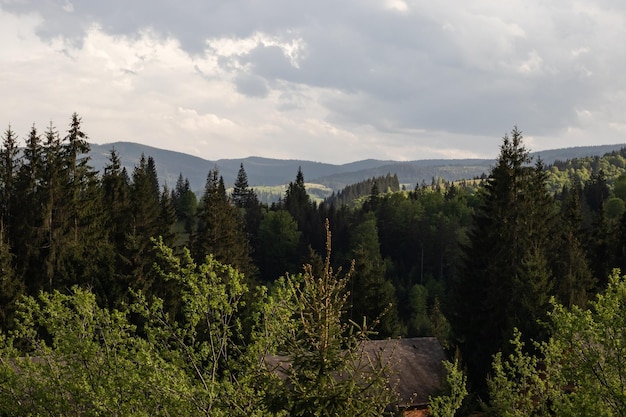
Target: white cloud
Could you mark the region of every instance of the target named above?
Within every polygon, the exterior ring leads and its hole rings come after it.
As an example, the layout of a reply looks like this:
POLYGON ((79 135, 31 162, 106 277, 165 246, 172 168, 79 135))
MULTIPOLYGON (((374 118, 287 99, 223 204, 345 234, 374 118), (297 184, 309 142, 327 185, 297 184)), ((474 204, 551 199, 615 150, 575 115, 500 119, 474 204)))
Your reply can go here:
POLYGON ((42 130, 52 119, 63 132, 71 112, 81 113, 93 141, 131 140, 193 153, 211 159, 254 155, 302 158, 334 162, 371 158, 413 159, 450 156, 494 156, 502 134, 517 123, 532 138, 533 146, 543 148, 624 141, 622 126, 626 125, 626 51, 617 47, 626 36, 626 11, 622 3, 603 0, 585 2, 562 0, 547 3, 539 0, 500 2, 481 0, 475 2, 400 0, 296 3, 276 0, 261 3, 234 1, 220 3, 191 0, 183 6, 168 0, 145 6, 140 3, 47 1, 9 2, 0 0, 0 92, 11 100, 0 101, 0 114, 23 136, 34 121, 42 130))

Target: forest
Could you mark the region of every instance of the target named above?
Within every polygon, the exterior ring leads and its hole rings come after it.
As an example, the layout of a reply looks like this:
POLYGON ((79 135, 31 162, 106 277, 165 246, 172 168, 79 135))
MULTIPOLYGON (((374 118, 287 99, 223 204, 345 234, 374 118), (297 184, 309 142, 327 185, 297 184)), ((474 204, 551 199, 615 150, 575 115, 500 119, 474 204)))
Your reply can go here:
POLYGON ((159 184, 155 160, 147 154, 130 173, 124 169, 114 148, 102 173, 89 166, 89 142, 78 115, 73 113, 67 131, 60 133, 52 123, 41 133, 33 125, 22 148, 10 126, 4 133, 0 150, 0 346, 0 413, 45 415, 382 415, 391 399, 382 374, 360 375, 341 352, 358 351, 359 339, 436 336, 458 366, 448 368, 452 376, 462 371, 470 394, 454 402, 455 408, 432 409, 433 415, 463 415, 478 408, 492 415, 589 415, 623 415, 626 411, 625 368, 618 353, 625 348, 626 285, 618 270, 626 271, 626 151, 546 165, 531 158, 517 127, 503 138, 498 160, 484 177, 449 183, 438 179, 403 190, 394 174, 352 185, 318 204, 308 196, 303 172, 299 170, 278 203, 263 205, 248 180, 243 164, 230 193, 217 168, 209 169, 203 194, 196 196, 182 172, 173 190, 159 184), (287 382, 276 379, 258 360, 265 354, 289 354, 294 364, 287 382), (353 377, 337 380, 331 375, 339 369, 353 377))

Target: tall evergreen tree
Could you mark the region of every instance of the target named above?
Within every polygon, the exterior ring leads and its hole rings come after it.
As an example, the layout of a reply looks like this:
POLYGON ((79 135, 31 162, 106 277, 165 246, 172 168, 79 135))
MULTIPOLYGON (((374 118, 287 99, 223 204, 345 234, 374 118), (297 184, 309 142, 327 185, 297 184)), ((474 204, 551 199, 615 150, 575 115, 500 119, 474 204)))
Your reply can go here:
POLYGON ((106 211, 104 226, 108 233, 108 240, 113 252, 111 256, 112 271, 103 291, 103 296, 110 306, 117 306, 118 302, 124 300, 129 284, 129 278, 127 272, 128 265, 126 255, 127 234, 131 227, 131 219, 130 180, 124 167, 122 168, 118 152, 113 148, 110 152, 108 162, 104 167, 104 172, 101 179, 103 206, 106 211))
POLYGON ((247 174, 244 168, 243 163, 241 163, 233 189, 231 197, 234 205, 239 208, 245 208, 247 204, 251 191, 249 187, 247 174))
POLYGON ((173 227, 177 219, 176 212, 172 196, 167 186, 164 186, 160 199, 159 227, 158 235, 162 237, 164 243, 169 247, 173 247, 176 240, 176 235, 173 229, 173 227))
POLYGON ((350 283, 350 299, 351 307, 349 311, 350 318, 360 324, 364 318, 371 324, 379 322, 377 328, 382 337, 398 336, 399 330, 399 323, 395 290, 393 284, 385 278, 385 266, 381 257, 375 216, 371 212, 366 214, 363 220, 352 229, 351 238, 351 257, 355 260, 354 269, 350 283))
POLYGON ((297 224, 291 215, 285 210, 274 210, 266 213, 260 223, 258 235, 258 247, 254 254, 256 261, 256 265, 260 268, 261 277, 264 282, 272 282, 287 273, 295 273, 301 268, 299 250, 300 239, 301 233, 298 229, 297 224))
POLYGON ((531 158, 522 143, 522 132, 514 128, 510 137, 505 135, 498 160, 481 191, 482 204, 474 214, 474 226, 469 235, 470 242, 465 251, 465 264, 459 279, 455 284, 451 319, 470 377, 479 388, 484 388, 485 377, 490 367, 492 355, 501 350, 506 350, 514 328, 523 328, 528 336, 539 340, 542 333, 537 321, 544 317, 551 288, 551 272, 548 266, 549 244, 554 232, 551 223, 553 207, 545 186, 545 173, 540 162, 536 167, 530 166, 531 158))
POLYGON ((68 212, 70 218, 74 243, 78 243, 80 239, 84 241, 84 236, 80 236, 79 230, 90 227, 85 224, 86 217, 90 217, 88 213, 93 207, 88 207, 94 203, 94 201, 85 197, 93 197, 92 193, 95 184, 96 174, 88 164, 90 147, 87 136, 82 130, 82 120, 75 112, 71 117, 70 127, 62 149, 64 162, 67 166, 66 170, 67 174, 68 212))
POLYGON ((45 141, 43 151, 43 159, 42 204, 44 217, 42 231, 42 256, 41 263, 43 270, 41 274, 34 274, 29 278, 37 281, 39 277, 43 278, 43 282, 32 282, 31 289, 35 291, 44 287, 48 289, 56 288, 55 276, 60 269, 61 257, 60 251, 65 242, 63 241, 65 225, 69 223, 67 212, 61 207, 65 199, 65 195, 66 173, 61 150, 62 150, 61 137, 51 122, 45 133, 45 141))
POLYGON ((256 242, 258 231, 263 215, 262 208, 255 190, 249 187, 247 174, 242 163, 240 166, 231 197, 234 205, 239 208, 243 215, 245 228, 251 247, 256 247, 256 242))
POLYGON ((0 229, 0 331, 8 329, 12 327, 14 314, 16 309, 16 302, 19 297, 24 294, 25 286, 15 272, 13 264, 13 256, 11 253, 9 245, 5 240, 4 232, 0 229))
POLYGON ((310 206, 310 198, 306 190, 303 173, 299 166, 295 182, 290 182, 286 191, 283 203, 284 208, 291 214, 298 224, 301 230, 305 228, 306 219, 310 206))
POLYGON ((130 221, 129 228, 126 234, 125 249, 122 255, 126 265, 125 273, 129 281, 129 285, 135 288, 149 289, 153 283, 150 271, 153 261, 150 256, 150 252, 153 245, 150 239, 159 235, 160 196, 159 189, 154 185, 158 183, 158 178, 155 178, 156 172, 154 168, 154 161, 151 157, 147 158, 142 154, 138 165, 133 169, 132 182, 130 189, 130 221))
POLYGON ((182 172, 180 173, 175 188, 172 193, 172 201, 176 211, 176 215, 178 220, 183 222, 185 233, 190 236, 195 229, 196 223, 196 215, 198 203, 196 195, 192 190, 188 178, 183 178, 182 172))
POLYGON ((555 262, 554 266, 556 281, 556 294, 560 303, 568 307, 575 305, 584 307, 595 286, 595 281, 587 264, 586 255, 580 240, 581 236, 582 220, 580 197, 580 189, 576 187, 567 191, 561 209, 560 226, 556 243, 555 262))
POLYGON ((0 226, 5 230, 9 230, 9 224, 13 223, 13 209, 15 193, 15 186, 16 174, 19 168, 19 161, 18 159, 19 149, 17 141, 17 137, 9 125, 5 132, 2 141, 2 145, 0 148, 0 226))
POLYGON ((230 264, 243 273, 249 278, 256 273, 250 257, 248 241, 243 228, 243 222, 236 209, 229 200, 226 194, 223 178, 219 175, 219 171, 216 167, 208 173, 204 194, 198 207, 198 229, 193 238, 192 249, 194 259, 200 260, 211 254, 220 262, 230 264))
POLYGON ((41 138, 33 124, 23 151, 22 163, 18 172, 16 181, 15 200, 20 202, 20 209, 14 212, 15 220, 10 235, 10 240, 13 245, 16 263, 16 273, 23 277, 29 277, 32 281, 35 274, 41 273, 39 266, 41 262, 40 251, 43 245, 43 236, 42 232, 44 219, 43 207, 44 171, 43 148, 41 138))

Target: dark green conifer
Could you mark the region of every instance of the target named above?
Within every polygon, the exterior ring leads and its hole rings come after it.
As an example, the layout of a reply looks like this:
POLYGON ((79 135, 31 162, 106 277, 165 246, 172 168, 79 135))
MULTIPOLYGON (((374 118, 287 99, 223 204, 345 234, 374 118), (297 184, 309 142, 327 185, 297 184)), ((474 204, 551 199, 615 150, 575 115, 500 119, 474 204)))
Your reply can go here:
POLYGON ((232 265, 249 278, 255 274, 255 269, 251 261, 248 242, 242 220, 237 210, 231 203, 226 194, 223 178, 219 175, 219 171, 216 167, 208 173, 204 192, 198 208, 198 232, 193 236, 192 251, 194 259, 200 260, 211 254, 220 262, 232 265))
POLYGON ((23 152, 22 162, 16 179, 15 200, 20 202, 20 209, 14 211, 14 220, 9 239, 12 243, 16 264, 16 273, 31 280, 36 281, 35 276, 41 273, 40 265, 41 261, 40 252, 43 245, 43 226, 44 214, 42 210, 44 168, 43 163, 43 149, 40 137, 34 124, 26 141, 26 145, 23 152))
POLYGON ((553 216, 553 205, 545 187, 545 173, 540 162, 536 167, 530 166, 531 158, 522 143, 522 132, 515 128, 511 133, 511 137, 505 135, 498 160, 481 191, 482 204, 474 214, 474 225, 469 236, 469 244, 465 250, 465 264, 455 285, 451 319, 470 377, 479 389, 484 387, 484 382, 491 363, 492 355, 499 351, 507 349, 515 327, 523 329, 528 337, 540 340, 543 333, 538 321, 544 318, 552 282, 552 272, 549 267, 550 242, 554 235, 553 216))
POLYGON ((377 323, 377 328, 381 337, 397 336, 400 330, 394 285, 385 278, 385 265, 381 257, 375 216, 370 212, 365 215, 363 220, 352 229, 351 238, 351 258, 355 260, 354 271, 351 277, 350 286, 350 300, 351 307, 349 313, 351 319, 359 324, 365 319, 369 324, 377 323))
POLYGON ((6 242, 3 230, 0 229, 0 330, 5 331, 13 327, 13 319, 16 307, 15 303, 20 296, 24 294, 25 288, 23 283, 15 272, 13 264, 13 256, 11 252, 9 244, 6 242))
POLYGON ((19 161, 18 159, 19 149, 17 141, 17 137, 9 125, 5 132, 2 141, 2 145, 0 148, 0 225, 5 231, 10 229, 9 225, 13 223, 13 211, 15 192, 15 186, 16 174, 19 168, 19 161))

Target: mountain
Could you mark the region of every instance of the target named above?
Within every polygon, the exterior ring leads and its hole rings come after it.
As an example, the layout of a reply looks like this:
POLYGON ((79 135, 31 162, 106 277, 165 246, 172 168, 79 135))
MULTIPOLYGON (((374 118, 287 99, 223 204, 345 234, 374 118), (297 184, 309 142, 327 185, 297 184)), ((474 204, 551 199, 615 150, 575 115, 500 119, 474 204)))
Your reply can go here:
MULTIPOLYGON (((142 154, 153 157, 156 163, 158 176, 162 183, 173 188, 180 173, 189 180, 192 189, 199 193, 203 190, 208 172, 215 167, 218 168, 227 186, 232 185, 242 162, 247 173, 250 186, 254 187, 267 186, 282 186, 294 180, 300 166, 307 182, 337 191, 348 185, 370 178, 393 173, 398 175, 400 183, 410 188, 423 182, 430 183, 432 178, 441 178, 449 181, 477 177, 489 171, 495 160, 489 159, 478 159, 395 161, 369 159, 338 165, 302 160, 287 160, 253 157, 238 159, 223 159, 212 161, 186 154, 129 142, 117 142, 103 145, 91 144, 91 165, 101 172, 106 164, 112 148, 116 149, 123 165, 131 175, 142 154)), ((557 160, 564 160, 587 156, 600 155, 626 147, 626 144, 578 147, 536 152, 530 155, 541 157, 545 164, 551 164, 557 160)))

